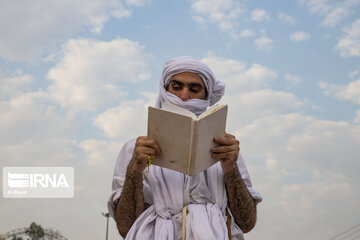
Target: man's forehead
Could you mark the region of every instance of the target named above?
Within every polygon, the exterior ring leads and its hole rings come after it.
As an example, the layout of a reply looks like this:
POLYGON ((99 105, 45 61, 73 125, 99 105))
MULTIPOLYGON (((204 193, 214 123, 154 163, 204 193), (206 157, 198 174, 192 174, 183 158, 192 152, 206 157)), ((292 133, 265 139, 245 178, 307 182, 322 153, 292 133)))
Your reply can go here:
POLYGON ((176 74, 171 77, 171 81, 177 82, 185 84, 199 84, 203 86, 205 85, 203 78, 197 73, 184 72, 182 73, 176 74))

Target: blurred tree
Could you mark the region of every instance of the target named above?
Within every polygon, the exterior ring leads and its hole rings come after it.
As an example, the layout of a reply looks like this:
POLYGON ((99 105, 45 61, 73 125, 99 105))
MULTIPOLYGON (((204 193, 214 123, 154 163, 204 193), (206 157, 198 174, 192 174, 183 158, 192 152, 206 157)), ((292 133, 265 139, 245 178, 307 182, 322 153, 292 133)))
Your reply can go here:
POLYGON ((39 226, 34 222, 32 222, 30 226, 26 231, 26 233, 30 238, 32 240, 39 240, 43 238, 44 236, 44 231, 40 224, 39 226))
POLYGON ((21 237, 17 237, 15 234, 11 240, 23 240, 23 238, 21 237))

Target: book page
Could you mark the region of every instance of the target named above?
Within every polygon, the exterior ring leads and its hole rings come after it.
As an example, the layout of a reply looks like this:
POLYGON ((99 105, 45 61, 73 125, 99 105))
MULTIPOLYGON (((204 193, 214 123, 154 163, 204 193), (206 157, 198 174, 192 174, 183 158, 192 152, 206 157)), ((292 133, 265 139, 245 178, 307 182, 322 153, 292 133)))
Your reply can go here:
POLYGON ((188 116, 194 119, 198 118, 197 117, 194 113, 186 109, 175 105, 168 102, 164 102, 161 109, 176 113, 186 116, 188 116))
POLYGON ((196 149, 193 151, 196 151, 195 156, 195 160, 193 158, 194 166, 192 166, 192 170, 191 174, 195 175, 204 170, 215 164, 218 160, 212 158, 210 148, 216 145, 216 144, 213 140, 215 136, 221 136, 221 137, 225 135, 226 126, 227 108, 226 104, 219 109, 211 114, 204 117, 198 121, 197 140, 196 149))
POLYGON ((157 141, 162 153, 162 157, 155 157, 151 164, 160 166, 188 174, 189 150, 191 132, 191 128, 193 119, 191 117, 180 115, 181 114, 166 111, 157 108, 149 107, 148 118, 148 137, 150 137, 157 141))
POLYGON ((217 104, 206 111, 199 115, 197 119, 200 119, 205 117, 218 110, 225 106, 226 105, 219 105, 217 104))

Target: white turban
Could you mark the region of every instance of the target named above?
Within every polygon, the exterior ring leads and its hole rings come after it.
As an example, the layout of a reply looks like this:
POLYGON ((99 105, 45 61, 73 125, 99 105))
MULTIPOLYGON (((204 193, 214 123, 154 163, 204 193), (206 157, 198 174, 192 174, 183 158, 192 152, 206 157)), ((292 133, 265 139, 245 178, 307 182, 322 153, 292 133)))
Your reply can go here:
POLYGON ((188 56, 183 56, 181 57, 174 58, 166 62, 164 68, 159 84, 159 89, 160 91, 157 99, 156 106, 157 107, 161 108, 163 102, 166 101, 176 105, 187 109, 198 115, 205 111, 207 107, 213 105, 220 100, 224 93, 225 87, 224 83, 220 80, 216 79, 214 74, 208 66, 200 61, 188 56), (207 99, 191 99, 183 101, 175 95, 167 91, 166 88, 168 86, 173 75, 183 72, 187 72, 196 73, 200 75, 204 82, 208 93, 207 99))

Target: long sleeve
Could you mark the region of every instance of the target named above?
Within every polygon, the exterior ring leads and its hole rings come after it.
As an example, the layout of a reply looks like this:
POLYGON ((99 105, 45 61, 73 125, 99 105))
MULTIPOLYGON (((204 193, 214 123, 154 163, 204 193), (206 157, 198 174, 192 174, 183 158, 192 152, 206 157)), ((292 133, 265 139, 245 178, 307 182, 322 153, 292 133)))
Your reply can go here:
POLYGON ((241 229, 244 233, 248 232, 255 226, 256 218, 256 206, 255 202, 253 198, 249 192, 239 172, 238 167, 236 167, 225 175, 225 184, 228 200, 228 206, 230 209, 236 223, 241 229))

